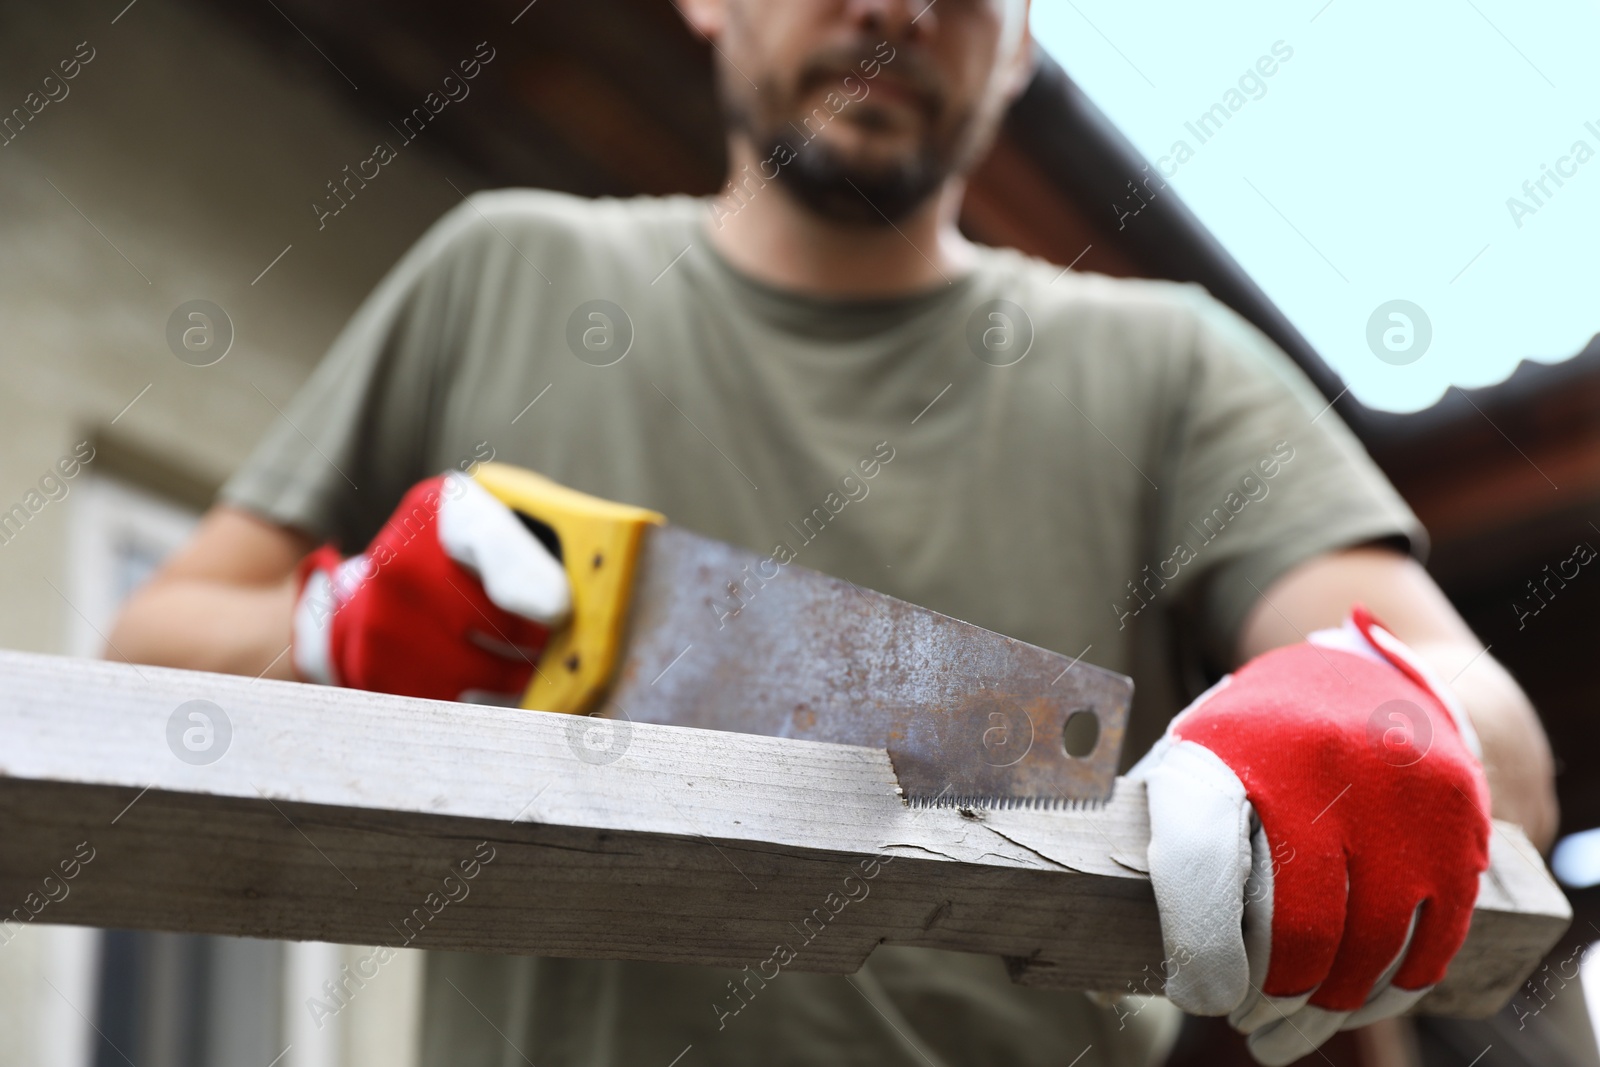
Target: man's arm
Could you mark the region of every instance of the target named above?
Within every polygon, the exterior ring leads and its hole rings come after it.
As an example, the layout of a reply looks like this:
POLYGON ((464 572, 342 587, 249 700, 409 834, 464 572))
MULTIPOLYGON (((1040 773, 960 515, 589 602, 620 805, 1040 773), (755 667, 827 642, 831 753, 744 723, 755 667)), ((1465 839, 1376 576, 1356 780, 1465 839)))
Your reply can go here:
POLYGON ((126 606, 110 638, 112 654, 137 661, 209 671, 309 681, 433 699, 512 699, 522 695, 550 633, 570 612, 570 592, 563 566, 510 509, 479 483, 457 470, 422 480, 410 488, 366 550, 344 559, 332 546, 318 550, 301 534, 226 505, 212 509, 194 538, 126 606))
POLYGON ((1483 746, 1485 771, 1492 798, 1493 815, 1519 824, 1542 850, 1553 841, 1558 819, 1550 746, 1532 705, 1508 672, 1486 651, 1424 569, 1410 557, 1383 547, 1364 547, 1326 554, 1301 564, 1270 585, 1248 615, 1240 633, 1237 656, 1240 663, 1268 650, 1300 642, 1313 630, 1338 627, 1354 603, 1362 603, 1454 690, 1470 715, 1483 746))
POLYGON ((294 676, 288 650, 296 591, 294 577, 298 562, 314 547, 311 540, 298 532, 271 523, 239 508, 216 506, 207 513, 195 535, 125 605, 109 638, 108 657, 182 668, 290 679, 294 676))

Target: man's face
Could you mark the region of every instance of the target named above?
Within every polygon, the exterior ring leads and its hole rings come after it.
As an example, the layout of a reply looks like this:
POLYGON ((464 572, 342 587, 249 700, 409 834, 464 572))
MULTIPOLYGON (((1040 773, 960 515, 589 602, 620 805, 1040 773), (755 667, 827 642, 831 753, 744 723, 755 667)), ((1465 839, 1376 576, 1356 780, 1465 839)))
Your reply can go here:
POLYGON ((969 170, 989 144, 1001 114, 1020 81, 1026 20, 1025 0, 858 0, 726 0, 726 23, 718 40, 720 93, 734 137, 746 140, 760 158, 762 178, 777 176, 798 199, 823 216, 843 223, 878 225, 901 218, 936 192, 946 178, 969 170))

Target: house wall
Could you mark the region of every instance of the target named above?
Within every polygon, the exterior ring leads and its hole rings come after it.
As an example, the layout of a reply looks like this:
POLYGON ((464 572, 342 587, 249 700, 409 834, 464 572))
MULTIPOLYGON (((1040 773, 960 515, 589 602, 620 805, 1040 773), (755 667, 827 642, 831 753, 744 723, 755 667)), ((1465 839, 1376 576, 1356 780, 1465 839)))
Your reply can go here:
MULTIPOLYGON (((418 140, 320 231, 311 204, 344 166, 366 157, 385 134, 384 116, 310 47, 256 43, 197 4, 111 4, 59 0, 50 4, 0 7, 0 351, 0 513, 20 505, 0 539, 0 647, 64 652, 75 609, 66 601, 75 486, 86 473, 59 482, 57 466, 87 440, 96 451, 86 471, 106 470, 191 503, 200 503, 257 441, 384 269, 439 215, 480 183, 418 140), (215 366, 197 367, 176 358, 166 339, 166 322, 176 306, 197 298, 222 306, 236 333, 232 348, 215 366)), ((46 977, 81 964, 83 939, 29 926, 0 950, 0 1067, 74 1062, 71 1043, 49 1037, 53 1020, 94 1013, 90 1003, 66 1013, 46 977)), ((351 1015, 382 1014, 387 987, 400 999, 416 995, 412 960, 351 1015)), ((360 1031, 388 1040, 381 1027, 351 1024, 342 1040, 342 1062, 366 1062, 360 1031)), ((373 1053, 370 1062, 399 1063, 390 1049, 373 1053)))

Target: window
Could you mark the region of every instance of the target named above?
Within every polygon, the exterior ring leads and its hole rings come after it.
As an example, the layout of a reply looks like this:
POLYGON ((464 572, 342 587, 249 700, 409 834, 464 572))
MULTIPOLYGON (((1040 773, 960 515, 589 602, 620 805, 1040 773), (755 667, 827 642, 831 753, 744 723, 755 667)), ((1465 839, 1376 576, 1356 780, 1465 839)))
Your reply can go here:
POLYGON ((104 646, 104 639, 128 595, 152 575, 165 557, 185 542, 199 521, 197 513, 115 477, 90 472, 76 488, 68 544, 67 594, 76 610, 70 613, 66 647, 68 654, 98 658, 104 646))

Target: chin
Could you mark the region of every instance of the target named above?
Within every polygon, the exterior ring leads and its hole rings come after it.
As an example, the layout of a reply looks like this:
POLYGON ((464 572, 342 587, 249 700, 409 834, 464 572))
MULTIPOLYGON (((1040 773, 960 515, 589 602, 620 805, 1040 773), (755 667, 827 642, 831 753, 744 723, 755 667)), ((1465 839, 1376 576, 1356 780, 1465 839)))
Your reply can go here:
POLYGON ((830 146, 810 146, 814 149, 783 168, 779 177, 791 192, 820 216, 840 223, 878 227, 898 222, 928 200, 937 191, 945 176, 944 170, 921 153, 913 151, 884 155, 876 153, 849 155, 833 151, 830 146))

